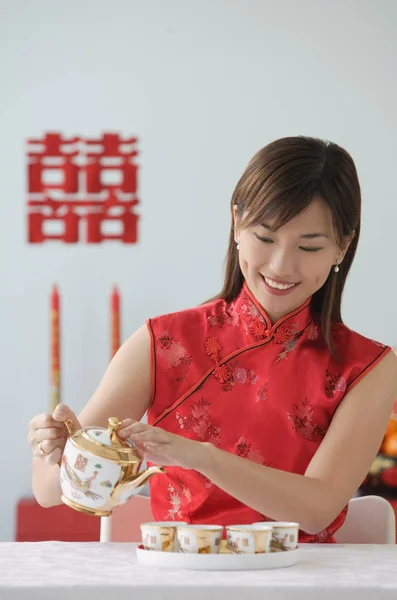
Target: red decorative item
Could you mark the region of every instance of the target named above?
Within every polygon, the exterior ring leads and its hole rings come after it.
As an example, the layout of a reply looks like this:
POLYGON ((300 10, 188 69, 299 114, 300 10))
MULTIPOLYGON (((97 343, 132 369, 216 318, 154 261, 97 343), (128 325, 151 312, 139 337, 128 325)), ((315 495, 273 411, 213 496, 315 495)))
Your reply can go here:
POLYGON ((112 291, 111 300, 111 359, 115 354, 120 346, 120 296, 118 290, 116 286, 114 286, 112 291))
POLYGON ((51 355, 50 378, 50 411, 53 412, 60 401, 61 396, 60 391, 60 299, 58 290, 56 285, 54 285, 51 294, 50 302, 51 324, 51 355))
POLYGON ((90 159, 85 168, 87 176, 87 193, 99 193, 105 190, 118 190, 124 193, 136 194, 137 190, 137 165, 131 161, 137 154, 135 147, 138 139, 132 138, 127 140, 121 141, 118 134, 104 134, 101 141, 87 139, 85 143, 88 147, 97 146, 99 142, 102 146, 101 151, 87 152, 86 156, 90 159), (101 177, 102 171, 106 169, 121 172, 122 176, 121 183, 112 185, 103 185, 101 177), (101 159, 106 158, 116 158, 120 158, 122 163, 115 166, 111 164, 106 166, 101 159), (121 145, 133 145, 133 150, 129 152, 122 152, 121 145))
POLYGON ((20 542, 52 541, 77 542, 83 541, 92 542, 96 542, 99 540, 100 528, 100 519, 72 510, 67 506, 63 504, 49 508, 44 508, 38 504, 34 498, 21 498, 18 502, 16 508, 16 524, 15 541, 20 542))
POLYGON ((77 243, 81 238, 81 223, 86 225, 86 242, 92 244, 100 243, 105 240, 117 240, 131 244, 137 242, 138 215, 134 212, 134 208, 139 202, 137 195, 137 177, 138 167, 135 161, 137 154, 137 138, 121 139, 119 133, 105 133, 97 140, 78 137, 66 139, 59 133, 46 133, 42 139, 28 139, 27 159, 28 163, 28 243, 42 243, 48 240, 58 240, 68 243, 77 243), (103 230, 105 225, 112 225, 113 233, 107 233, 103 230), (119 181, 105 182, 108 176, 119 181))

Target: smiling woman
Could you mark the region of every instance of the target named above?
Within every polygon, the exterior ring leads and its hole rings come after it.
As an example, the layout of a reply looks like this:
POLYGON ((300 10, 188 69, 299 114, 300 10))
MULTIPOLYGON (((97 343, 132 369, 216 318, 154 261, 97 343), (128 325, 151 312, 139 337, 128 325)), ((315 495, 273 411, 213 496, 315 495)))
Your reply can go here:
POLYGON ((266 309, 271 319, 275 321, 314 294, 326 283, 332 267, 337 265, 338 271, 349 246, 349 242, 354 236, 354 230, 340 248, 334 231, 332 214, 326 202, 317 194, 303 212, 284 225, 278 228, 273 224, 244 226, 244 213, 241 219, 238 215, 238 205, 234 206, 235 222, 235 236, 239 244, 239 262, 242 273, 248 286, 266 309), (284 300, 273 298, 273 296, 289 296, 284 300), (317 232, 321 227, 321 233, 317 232))
POLYGON ((300 522, 300 542, 331 542, 346 516, 347 503, 365 477, 381 443, 397 392, 397 359, 387 346, 366 338, 348 328, 341 319, 342 292, 355 254, 360 232, 361 193, 355 166, 349 154, 337 145, 312 138, 298 137, 277 140, 257 152, 238 182, 231 201, 231 225, 224 286, 219 295, 199 307, 150 319, 118 350, 96 392, 77 419, 67 406, 58 406, 53 415, 42 415, 31 420, 29 439, 35 455, 33 485, 37 499, 46 507, 60 502, 59 471, 56 465, 64 446, 63 422, 69 417, 78 425, 105 425, 109 415, 123 419, 118 435, 133 440, 151 463, 166 465, 166 475, 151 479, 151 503, 155 519, 231 526, 268 520, 300 522), (148 425, 138 422, 147 411, 148 425))
POLYGON ((321 317, 323 334, 332 352, 331 321, 341 321, 341 298, 346 279, 355 255, 360 233, 361 193, 355 165, 349 154, 336 144, 309 138, 297 137, 278 140, 261 149, 253 158, 237 184, 231 203, 233 219, 230 235, 225 284, 221 296, 229 298, 235 294, 234 286, 239 287, 240 282, 235 275, 237 243, 240 251, 238 261, 241 274, 266 310, 276 319, 288 312, 311 296, 316 311, 321 317), (287 299, 273 299, 267 294, 275 288, 271 283, 294 284, 287 299))

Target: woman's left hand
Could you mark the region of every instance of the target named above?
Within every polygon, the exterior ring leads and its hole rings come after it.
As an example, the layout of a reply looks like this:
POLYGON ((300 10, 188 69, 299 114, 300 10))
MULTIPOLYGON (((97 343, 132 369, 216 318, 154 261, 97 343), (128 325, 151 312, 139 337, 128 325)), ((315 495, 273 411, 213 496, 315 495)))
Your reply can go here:
POLYGON ((194 441, 178 435, 170 433, 158 427, 154 427, 131 419, 125 419, 121 424, 118 429, 117 433, 120 438, 128 438, 135 443, 137 447, 142 453, 145 459, 152 463, 162 466, 178 466, 188 469, 194 469, 199 470, 209 452, 211 444, 194 441))

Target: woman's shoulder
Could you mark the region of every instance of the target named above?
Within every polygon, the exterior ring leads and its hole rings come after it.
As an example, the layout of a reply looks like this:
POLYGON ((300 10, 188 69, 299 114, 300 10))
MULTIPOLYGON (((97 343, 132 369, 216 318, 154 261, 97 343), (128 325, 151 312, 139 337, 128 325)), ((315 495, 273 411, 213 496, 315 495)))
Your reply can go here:
POLYGON ((335 345, 338 351, 345 354, 349 353, 353 350, 357 350, 361 353, 366 352, 375 353, 390 349, 390 346, 380 341, 367 337, 360 333, 350 328, 345 323, 335 323, 332 328, 332 334, 335 345))
POLYGON ((350 373, 349 382, 351 387, 357 383, 383 359, 393 349, 386 344, 363 335, 356 331, 351 329, 341 322, 333 326, 332 334, 336 352, 339 358, 339 360, 350 373))
POLYGON ((151 317, 148 321, 152 327, 172 325, 177 326, 198 326, 196 324, 210 322, 214 318, 219 317, 227 312, 227 304, 224 299, 216 299, 206 303, 177 311, 163 314, 151 317))

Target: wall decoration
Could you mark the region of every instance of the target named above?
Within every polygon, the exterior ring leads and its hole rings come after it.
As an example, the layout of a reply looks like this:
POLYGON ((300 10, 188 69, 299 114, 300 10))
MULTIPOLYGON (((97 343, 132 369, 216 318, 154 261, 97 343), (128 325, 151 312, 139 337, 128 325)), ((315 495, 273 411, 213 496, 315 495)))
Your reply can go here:
POLYGON ((54 411, 57 404, 61 402, 60 379, 60 295, 57 287, 54 283, 50 297, 50 413, 54 411))
MULTIPOLYGON (((50 401, 49 412, 52 413, 61 401, 61 323, 60 315, 61 303, 58 284, 53 284, 51 290, 49 299, 50 317, 50 333, 49 356, 50 362, 49 366, 50 374, 50 401)), ((110 361, 121 346, 121 312, 120 310, 121 296, 117 285, 113 285, 110 296, 110 361)))
POLYGON ((42 139, 27 139, 27 217, 28 243, 38 244, 51 240, 57 240, 69 244, 84 242, 90 244, 97 244, 107 240, 118 240, 127 244, 135 244, 138 238, 138 216, 134 210, 139 202, 137 194, 138 185, 137 138, 121 139, 119 133, 103 133, 99 139, 84 139, 80 136, 67 139, 60 133, 45 133, 42 139))
POLYGON ((114 286, 112 290, 111 297, 111 355, 111 360, 118 350, 120 346, 120 295, 117 286, 114 286))

